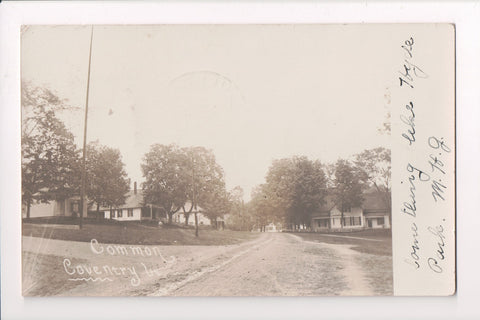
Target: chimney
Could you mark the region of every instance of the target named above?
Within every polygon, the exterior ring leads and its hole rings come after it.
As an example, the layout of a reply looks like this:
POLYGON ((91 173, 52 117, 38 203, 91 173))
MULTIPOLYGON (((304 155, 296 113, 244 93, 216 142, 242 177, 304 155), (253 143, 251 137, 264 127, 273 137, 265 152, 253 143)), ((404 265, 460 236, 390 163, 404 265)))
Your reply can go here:
POLYGON ((136 196, 137 192, 137 183, 135 180, 134 185, 134 193, 136 196))

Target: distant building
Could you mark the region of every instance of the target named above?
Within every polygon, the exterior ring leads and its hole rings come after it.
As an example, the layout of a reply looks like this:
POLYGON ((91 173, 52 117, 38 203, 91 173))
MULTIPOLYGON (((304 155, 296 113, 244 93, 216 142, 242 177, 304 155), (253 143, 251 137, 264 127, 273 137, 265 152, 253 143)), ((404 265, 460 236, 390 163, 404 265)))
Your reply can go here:
POLYGON ((363 206, 348 208, 343 212, 343 224, 342 221, 342 213, 333 201, 333 196, 326 196, 326 203, 316 212, 312 214, 311 223, 311 229, 314 231, 331 230, 348 229, 353 230, 357 229, 376 228, 390 228, 389 210, 382 200, 380 195, 377 193, 365 193, 362 205, 363 206))
MULTIPOLYGON (((203 214, 202 213, 201 208, 197 208, 197 213, 198 225, 211 225, 211 223, 210 219, 203 214)), ((178 224, 185 224, 186 216, 186 214, 184 214, 181 208, 179 211, 174 214, 172 218, 173 222, 177 223, 178 224)), ((195 216, 193 210, 189 215, 188 225, 192 226, 195 225, 195 216)))
POLYGON ((279 228, 278 230, 277 226, 272 222, 270 223, 269 224, 265 226, 265 232, 278 232, 279 228))
MULTIPOLYGON (((218 216, 216 220, 212 220, 204 214, 203 209, 197 206, 197 213, 198 225, 202 225, 215 227, 217 229, 223 230, 225 227, 225 221, 223 217, 219 217, 218 216)), ((174 223, 181 224, 185 224, 186 215, 181 208, 180 210, 173 215, 172 219, 174 223)), ((195 225, 195 220, 194 209, 189 215, 188 225, 193 226, 195 225)), ((185 209, 188 211, 191 205, 190 202, 186 202, 185 209)))

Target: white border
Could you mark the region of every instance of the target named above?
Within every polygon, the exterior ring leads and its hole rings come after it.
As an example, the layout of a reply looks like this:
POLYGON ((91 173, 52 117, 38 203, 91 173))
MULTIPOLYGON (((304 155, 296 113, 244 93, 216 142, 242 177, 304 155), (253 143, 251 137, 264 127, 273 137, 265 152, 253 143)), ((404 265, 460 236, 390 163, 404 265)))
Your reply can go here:
POLYGON ((74 3, 3 2, 0 6, 0 183, 2 319, 80 319, 91 318, 140 319, 157 318, 174 319, 197 318, 220 319, 228 318, 297 319, 321 318, 404 319, 480 319, 479 264, 476 234, 480 225, 478 198, 480 187, 480 124, 480 4, 476 2, 457 2, 448 3, 381 3, 377 2, 327 3, 196 3, 128 3, 122 2, 74 3), (414 22, 450 22, 456 24, 457 56, 457 258, 458 290, 455 297, 442 298, 193 298, 22 298, 20 290, 21 269, 20 232, 20 170, 19 159, 20 145, 19 76, 19 27, 23 24, 107 24, 210 23, 347 23, 414 22))

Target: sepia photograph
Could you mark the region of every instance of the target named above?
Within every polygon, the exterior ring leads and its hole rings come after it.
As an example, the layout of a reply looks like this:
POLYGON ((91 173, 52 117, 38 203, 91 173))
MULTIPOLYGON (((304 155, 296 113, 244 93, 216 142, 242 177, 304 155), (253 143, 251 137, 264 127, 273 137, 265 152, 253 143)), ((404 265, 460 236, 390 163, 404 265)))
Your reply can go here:
MULTIPOLYGON (((21 174, 22 196, 22 295, 27 297, 42 296, 389 296, 394 294, 392 231, 397 220, 392 215, 392 151, 397 140, 392 139, 392 96, 400 86, 413 88, 432 75, 430 71, 408 60, 391 61, 422 49, 406 25, 332 25, 287 24, 281 25, 23 25, 21 31, 21 174)), ((416 101, 407 103, 400 118, 402 141, 411 145, 417 136, 415 129, 416 101)), ((420 245, 415 237, 402 261, 420 266, 420 245)), ((448 154, 455 147, 448 141, 429 138, 430 147, 448 154)), ((455 189, 437 182, 435 203, 455 189)), ((423 181, 426 173, 409 163, 408 172, 423 181)), ((444 226, 435 228, 437 238, 443 240, 444 226)), ((429 264, 433 271, 442 270, 439 260, 429 264)), ((411 205, 402 209, 415 208, 415 194, 410 192, 411 205)), ((450 33, 432 27, 429 32, 450 33)), ((413 180, 406 180, 412 192, 413 180)))

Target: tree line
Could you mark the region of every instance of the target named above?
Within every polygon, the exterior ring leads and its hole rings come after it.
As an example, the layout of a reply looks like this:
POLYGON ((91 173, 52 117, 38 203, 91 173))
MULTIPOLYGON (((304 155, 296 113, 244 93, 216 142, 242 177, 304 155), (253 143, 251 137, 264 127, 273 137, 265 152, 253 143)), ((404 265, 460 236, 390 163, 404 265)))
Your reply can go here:
MULTIPOLYGON (((30 218, 31 204, 65 200, 80 193, 81 165, 81 150, 76 146, 73 135, 56 113, 72 108, 48 89, 32 87, 26 83, 22 83, 22 153, 21 157, 22 175, 22 202, 26 208, 26 219, 30 218)), ((218 217, 228 213, 230 202, 225 186, 223 169, 218 165, 212 152, 202 147, 181 148, 175 145, 166 145, 154 144, 144 158, 141 167, 145 180, 143 184, 145 205, 152 205, 162 210, 168 218, 168 223, 172 223, 173 214, 180 211, 185 214, 187 224, 192 213, 195 217, 197 227, 200 208, 206 216, 215 221, 218 217)), ((86 150, 86 195, 91 205, 96 206, 97 214, 101 207, 115 208, 124 204, 130 183, 126 173, 124 164, 119 150, 102 145, 98 141, 89 143, 86 150)))
MULTIPOLYGON (((151 205, 162 210, 170 224, 174 214, 178 212, 184 213, 186 225, 193 214, 197 227, 199 211, 213 221, 226 216, 228 227, 237 230, 265 229, 266 225, 272 222, 297 228, 310 226, 311 216, 322 207, 328 194, 342 213, 352 207, 361 205, 366 188, 374 188, 391 213, 390 188, 391 155, 389 149, 377 148, 363 151, 349 160, 341 159, 333 164, 326 164, 300 156, 274 160, 267 172, 264 183, 254 188, 249 202, 245 203, 243 191, 239 186, 227 192, 223 170, 217 162, 212 151, 202 147, 180 147, 174 144, 167 145, 153 144, 144 157, 142 163, 144 205, 151 205)), ((80 193, 81 161, 81 150, 76 146, 73 135, 58 116, 57 112, 71 108, 48 89, 32 87, 24 83, 22 87, 22 201, 26 208, 26 217, 30 219, 30 208, 33 203, 67 199, 80 193)), ((86 196, 98 213, 100 207, 114 208, 124 204, 130 183, 119 150, 102 145, 97 141, 88 144, 86 152, 86 196)))
POLYGON ((255 187, 252 193, 250 202, 245 205, 239 197, 232 197, 233 204, 229 224, 234 228, 248 230, 255 228, 265 232, 265 226, 272 222, 294 229, 310 227, 312 215, 319 210, 326 202, 328 196, 341 212, 341 226, 343 227, 345 212, 354 207, 363 205, 363 195, 367 189, 373 189, 391 216, 391 154, 389 149, 380 147, 363 151, 349 160, 341 159, 332 164, 323 164, 316 160, 311 160, 303 156, 296 156, 273 161, 266 175, 264 183, 255 187))

